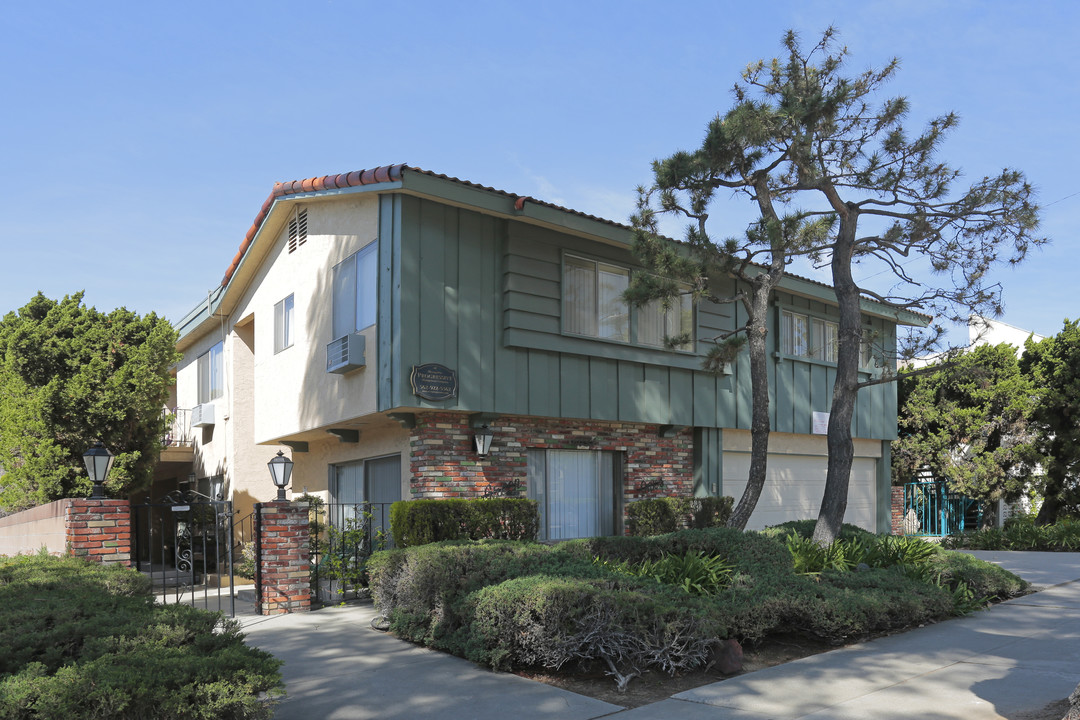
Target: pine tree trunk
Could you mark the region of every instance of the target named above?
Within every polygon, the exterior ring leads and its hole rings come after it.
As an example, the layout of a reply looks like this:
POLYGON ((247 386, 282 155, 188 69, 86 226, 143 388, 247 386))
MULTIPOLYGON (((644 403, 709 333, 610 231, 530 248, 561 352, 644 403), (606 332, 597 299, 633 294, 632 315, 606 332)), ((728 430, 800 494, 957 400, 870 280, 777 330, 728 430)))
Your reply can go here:
POLYGON ((741 497, 728 522, 728 526, 741 530, 745 528, 757 504, 766 479, 768 449, 770 430, 770 407, 767 371, 767 330, 768 304, 774 282, 762 275, 753 289, 751 296, 744 301, 748 314, 747 328, 752 394, 751 442, 751 459, 747 484, 741 497))
POLYGON ((838 536, 846 510, 850 476, 854 453, 851 428, 858 388, 858 364, 862 335, 859 290, 850 273, 858 215, 855 208, 849 207, 848 212, 841 220, 831 262, 833 281, 839 308, 837 373, 834 385, 827 435, 828 461, 825 489, 813 537, 817 544, 824 546, 831 544, 838 536))

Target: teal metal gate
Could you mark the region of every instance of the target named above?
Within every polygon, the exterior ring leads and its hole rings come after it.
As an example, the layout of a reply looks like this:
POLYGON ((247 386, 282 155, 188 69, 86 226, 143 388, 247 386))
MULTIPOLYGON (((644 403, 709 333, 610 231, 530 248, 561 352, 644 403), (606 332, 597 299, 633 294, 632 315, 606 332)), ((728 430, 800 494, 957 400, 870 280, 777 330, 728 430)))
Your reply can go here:
POLYGON ((967 528, 978 527, 981 522, 982 511, 979 506, 978 501, 948 490, 945 481, 930 481, 912 482, 904 485, 904 509, 903 526, 905 535, 930 536, 941 537, 962 532, 967 528))

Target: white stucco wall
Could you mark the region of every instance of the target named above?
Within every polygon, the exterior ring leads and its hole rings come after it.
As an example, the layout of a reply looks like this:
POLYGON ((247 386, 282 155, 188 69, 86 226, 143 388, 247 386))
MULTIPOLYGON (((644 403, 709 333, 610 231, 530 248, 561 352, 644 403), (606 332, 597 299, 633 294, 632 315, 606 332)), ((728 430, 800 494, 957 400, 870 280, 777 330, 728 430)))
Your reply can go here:
MULTIPOLYGON (((359 418, 372 415, 377 408, 376 383, 377 340, 374 326, 365 330, 367 367, 345 375, 327 374, 325 349, 332 332, 332 267, 378 238, 378 199, 375 195, 356 195, 302 203, 308 214, 308 240, 290 254, 287 248, 287 223, 296 201, 280 202, 262 228, 273 235, 258 237, 257 244, 273 238, 269 246, 249 249, 250 274, 237 273, 222 308, 229 308, 183 342, 184 356, 177 368, 176 405, 184 409, 198 405, 198 357, 223 340, 225 377, 223 396, 215 400, 215 426, 211 429, 195 431, 194 473, 199 477, 225 475, 230 496, 237 504, 237 512, 243 514, 255 502, 272 499, 276 492, 270 483, 266 464, 279 448, 282 439, 302 439, 323 450, 312 454, 296 453, 295 486, 326 487, 326 458, 318 470, 312 459, 316 455, 333 458, 356 449, 355 444, 334 450, 339 441, 324 431, 327 426, 360 427, 359 418), (274 305, 292 293, 294 298, 293 345, 274 353, 274 305)), ((367 457, 397 451, 399 444, 379 442, 367 457)), ((378 437, 384 430, 364 435, 378 437)), ((367 418, 385 424, 382 417, 367 418)))
MULTIPOLYGON (((773 432, 770 437, 767 479, 758 503, 747 525, 747 529, 759 529, 791 520, 817 518, 824 491, 827 467, 826 437, 818 435, 799 435, 773 432)), ((855 439, 855 458, 852 468, 845 521, 876 532, 877 528, 877 466, 881 456, 881 441, 855 439)), ((737 504, 746 486, 750 462, 750 432, 742 430, 724 430, 723 494, 734 497, 737 504)))
POLYGON ((332 338, 332 267, 378 238, 378 199, 372 194, 304 204, 308 214, 308 239, 291 254, 287 248, 287 225, 281 228, 266 260, 253 278, 232 315, 233 319, 255 318, 253 411, 255 443, 264 443, 376 412, 376 362, 377 340, 374 326, 365 330, 367 367, 344 375, 327 374, 325 348, 332 338), (274 305, 292 293, 294 300, 293 346, 274 354, 274 305))

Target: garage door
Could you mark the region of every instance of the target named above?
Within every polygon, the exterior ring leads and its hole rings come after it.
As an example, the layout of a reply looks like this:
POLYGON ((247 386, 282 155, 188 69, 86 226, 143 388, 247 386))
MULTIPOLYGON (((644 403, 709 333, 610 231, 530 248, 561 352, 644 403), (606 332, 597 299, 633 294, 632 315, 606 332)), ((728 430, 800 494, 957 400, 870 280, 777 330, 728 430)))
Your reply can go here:
MULTIPOLYGON (((757 506, 747 525, 747 529, 759 529, 791 520, 817 518, 824 490, 827 465, 827 457, 785 454, 769 456, 767 479, 757 506)), ((847 508, 844 521, 876 532, 876 485, 877 463, 875 458, 857 458, 853 461, 847 508)), ((736 504, 744 491, 749 470, 750 454, 741 452, 724 452, 722 495, 735 497, 736 504)))

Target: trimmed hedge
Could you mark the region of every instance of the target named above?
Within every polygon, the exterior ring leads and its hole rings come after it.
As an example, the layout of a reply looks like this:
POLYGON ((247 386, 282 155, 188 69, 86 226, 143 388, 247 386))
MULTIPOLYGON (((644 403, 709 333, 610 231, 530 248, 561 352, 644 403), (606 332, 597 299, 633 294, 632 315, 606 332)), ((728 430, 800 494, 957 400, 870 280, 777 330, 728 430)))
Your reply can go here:
POLYGON ((732 497, 678 498, 667 497, 638 500, 627 505, 627 530, 631 536, 653 536, 691 528, 700 529, 725 526, 732 512, 734 501, 732 497))
POLYGON ((184 605, 155 606, 147 579, 139 573, 122 567, 91 564, 79 560, 34 556, 0 560, 0 679, 0 718, 64 718, 244 720, 271 716, 272 706, 259 698, 263 692, 281 690, 280 662, 264 651, 245 646, 237 622, 184 605))
MULTIPOLYGON (((507 541, 446 542, 374 554, 369 565, 374 599, 395 632, 409 639, 501 669, 533 665, 558 667, 575 660, 601 661, 622 682, 649 665, 671 671, 698 665, 710 643, 729 637, 752 641, 773 633, 800 632, 835 644, 968 612, 990 596, 1008 597, 1021 591, 1026 584, 1000 568, 955 553, 935 552, 922 575, 902 566, 851 572, 824 571, 812 576, 797 574, 781 530, 768 534, 710 527, 650 537, 601 537, 568 541, 555 546, 507 541), (726 586, 713 595, 699 596, 649 577, 634 577, 618 571, 619 566, 695 554, 719 558, 732 568, 726 586)), ((860 530, 852 533, 866 544, 872 536, 860 530)))
POLYGON ((390 509, 391 531, 396 547, 401 548, 449 540, 505 539, 510 540, 536 540, 539 524, 539 514, 537 501, 517 498, 476 498, 468 499, 452 498, 448 499, 421 499, 395 502, 390 509))

